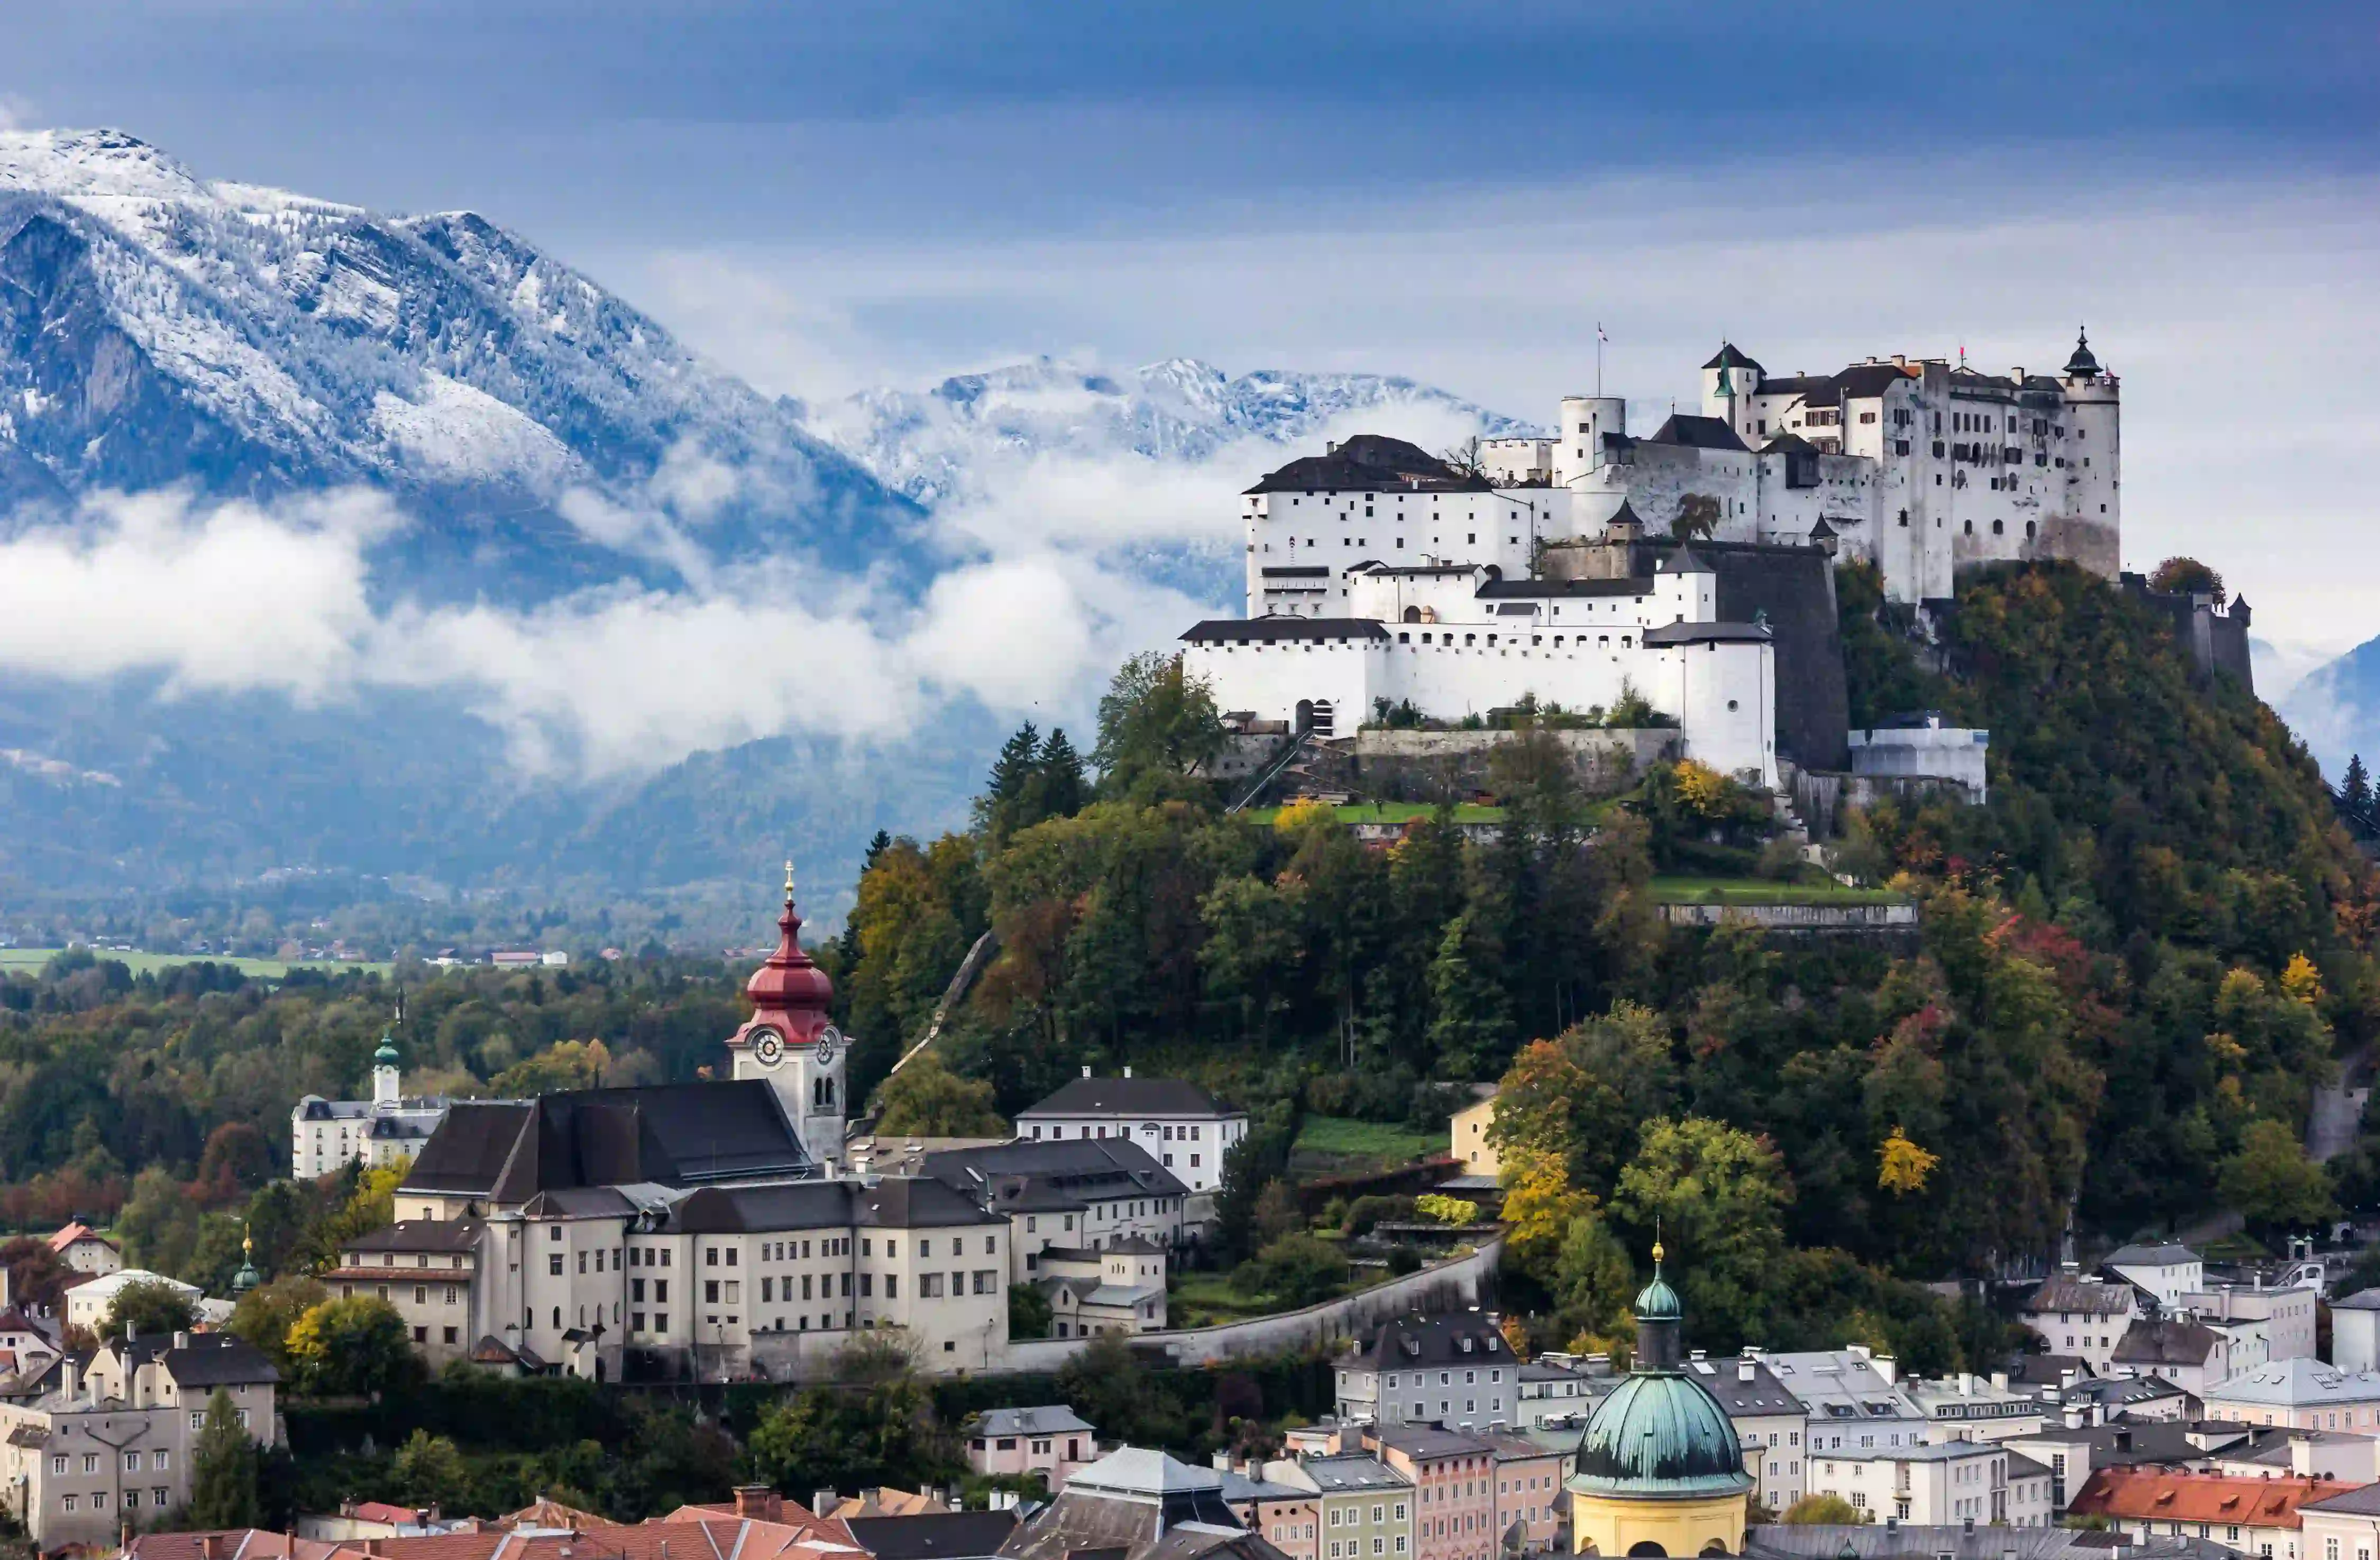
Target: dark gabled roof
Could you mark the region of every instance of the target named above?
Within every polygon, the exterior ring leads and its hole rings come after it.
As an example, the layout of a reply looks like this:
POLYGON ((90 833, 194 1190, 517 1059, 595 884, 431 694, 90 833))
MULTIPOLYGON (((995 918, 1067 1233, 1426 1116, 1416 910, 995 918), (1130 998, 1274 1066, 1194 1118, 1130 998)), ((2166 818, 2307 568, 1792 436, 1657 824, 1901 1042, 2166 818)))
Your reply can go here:
POLYGON ((1726 451, 1748 451, 1742 440, 1724 419, 1688 414, 1671 414, 1645 442, 1726 451))
POLYGON ((494 1187, 533 1109, 528 1102, 496 1104, 460 1102, 451 1107, 437 1131, 416 1158, 404 1184, 410 1190, 484 1194, 494 1187))
POLYGON ((1703 365, 1704 369, 1744 368, 1765 374, 1760 365, 1742 353, 1730 343, 1724 343, 1715 357, 1703 365))
POLYGON ((1654 582, 1648 578, 1591 579, 1541 579, 1484 581, 1475 592, 1475 599, 1522 598, 1526 599, 1564 598, 1640 597, 1653 593, 1654 582))
POLYGON ((1773 640, 1773 631, 1767 624, 1725 623, 1688 623, 1680 621, 1645 631, 1642 636, 1642 644, 1648 647, 1706 643, 1766 643, 1773 640))
POLYGON ((1361 1351, 1345 1359, 1348 1366, 1373 1371, 1455 1364, 1515 1364, 1509 1345, 1496 1326, 1475 1312, 1458 1312, 1437 1315, 1400 1317, 1385 1323, 1372 1334, 1361 1351), (1467 1351, 1463 1346, 1467 1339, 1471 1346, 1467 1351))
POLYGON ((1920 378, 1922 371, 1916 364, 1900 365, 1882 363, 1852 365, 1834 377, 1840 388, 1840 397, 1846 400, 1876 399, 1883 395, 1895 382, 1920 378))
POLYGON ((2119 1247, 2103 1258, 2103 1265, 2180 1265, 2202 1261, 2200 1254, 2185 1244, 2175 1242, 2155 1243, 2131 1243, 2119 1247))
POLYGON ((1403 440, 1367 434, 1350 438, 1321 455, 1302 456, 1269 473, 1245 492, 1251 494, 1281 491, 1487 491, 1493 487, 1484 477, 1461 475, 1439 457, 1403 440))
POLYGON ((862 1227, 912 1228, 1003 1223, 1004 1215, 989 1213, 955 1189, 932 1177, 885 1177, 871 1186, 862 1181, 852 1194, 852 1222, 862 1227))
POLYGON ((1814 445, 1799 435, 1789 431, 1779 433, 1771 438, 1760 450, 1760 454, 1779 453, 1798 453, 1815 454, 1819 453, 1814 445))
POLYGON ((1810 405, 1834 405, 1838 392, 1838 381, 1833 375, 1765 377, 1753 393, 1759 396, 1798 396, 1810 405))
POLYGON ((1421 565, 1390 565, 1384 562, 1373 562, 1347 571, 1351 574, 1359 574, 1373 577, 1440 577, 1485 572, 1490 577, 1500 577, 1501 570, 1498 565, 1473 563, 1421 565))
POLYGON ((1426 1459, 1491 1452, 1492 1446, 1478 1436, 1433 1425, 1394 1424, 1368 1426, 1363 1433, 1366 1438, 1415 1457, 1426 1459))
POLYGON ((1683 1366, 1733 1418, 1779 1413, 1798 1414, 1803 1411, 1800 1401, 1763 1362, 1751 1360, 1751 1380, 1743 1379, 1744 1360, 1739 1358, 1721 1358, 1713 1360, 1691 1360, 1683 1366))
POLYGON ((226 1333, 160 1334, 113 1339, 103 1347, 125 1359, 128 1372, 151 1360, 160 1360, 177 1385, 183 1389, 275 1383, 281 1378, 268 1357, 236 1335, 226 1333))
POLYGON ((1187 1196, 1188 1187, 1137 1143, 1122 1136, 1047 1141, 1021 1140, 1004 1144, 938 1152, 925 1156, 925 1173, 974 1199, 989 1195, 991 1206, 1002 1215, 1079 1208, 1099 1199, 1187 1196))
POLYGON ((752 1232, 860 1227, 905 1228, 978 1225, 1001 1221, 940 1180, 909 1177, 884 1177, 870 1183, 855 1179, 816 1180, 752 1187, 708 1187, 698 1191, 675 1203, 664 1227, 673 1232, 701 1233, 752 1232))
MULTIPOLYGON (((1220 1116, 1239 1113, 1224 1106, 1208 1090, 1190 1081, 1168 1077, 1120 1078, 1086 1077, 1074 1079, 1019 1115, 1019 1120, 1050 1116, 1220 1116)), ((1371 620, 1345 620, 1368 623, 1376 629, 1379 626, 1371 620)))
POLYGON ((1716 571, 1687 545, 1682 545, 1656 563, 1657 573, 1671 574, 1715 574, 1716 571))
POLYGON ((2167 1318, 2153 1321, 2138 1318, 2129 1324, 2110 1357, 2115 1364, 2135 1364, 2204 1366, 2221 1338, 2215 1330, 2198 1322, 2167 1318))
POLYGON ((806 1173, 813 1167, 771 1083, 759 1079, 561 1092, 513 1106, 457 1105, 422 1151, 405 1184, 410 1190, 483 1196, 500 1203, 521 1205, 539 1194, 642 1183, 680 1186, 733 1179, 806 1173))
POLYGON ((1196 643, 1316 641, 1340 639, 1387 639, 1387 633, 1377 620, 1346 618, 1333 619, 1284 616, 1240 620, 1205 620, 1180 636, 1184 641, 1196 643))
POLYGON ((466 1253, 475 1251, 482 1227, 480 1221, 468 1218, 456 1220, 422 1219, 400 1221, 338 1243, 343 1250, 379 1252, 438 1253, 466 1253))
POLYGON ((1326 566, 1267 566, 1260 571, 1263 578, 1327 578, 1331 571, 1326 566))
POLYGON ((1808 536, 1812 541, 1834 537, 1839 534, 1834 526, 1826 517, 1822 516, 1814 523, 1808 536))
POLYGON ((1015 1512, 982 1510, 843 1519, 859 1546, 877 1560, 978 1560, 997 1554, 1016 1526, 1015 1512))

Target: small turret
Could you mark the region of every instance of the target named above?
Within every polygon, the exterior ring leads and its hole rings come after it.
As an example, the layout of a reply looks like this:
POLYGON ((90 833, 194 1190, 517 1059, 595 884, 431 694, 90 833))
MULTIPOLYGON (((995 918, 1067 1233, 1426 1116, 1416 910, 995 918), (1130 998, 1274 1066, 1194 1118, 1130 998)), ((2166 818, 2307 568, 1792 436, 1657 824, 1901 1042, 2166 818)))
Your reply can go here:
POLYGON ((384 1034, 382 1041, 374 1053, 372 1073, 373 1103, 376 1109, 394 1108, 401 1100, 400 1075, 400 1056, 392 1034, 384 1034))
POLYGON ((243 1262, 231 1279, 231 1290, 236 1295, 243 1295, 260 1286, 262 1277, 253 1263, 253 1247, 252 1233, 243 1222, 243 1262))
POLYGON ((2062 371, 2070 378, 2095 378, 2101 371, 2100 365, 2088 346, 2086 332, 2078 326, 2078 340, 2073 352, 2062 371))

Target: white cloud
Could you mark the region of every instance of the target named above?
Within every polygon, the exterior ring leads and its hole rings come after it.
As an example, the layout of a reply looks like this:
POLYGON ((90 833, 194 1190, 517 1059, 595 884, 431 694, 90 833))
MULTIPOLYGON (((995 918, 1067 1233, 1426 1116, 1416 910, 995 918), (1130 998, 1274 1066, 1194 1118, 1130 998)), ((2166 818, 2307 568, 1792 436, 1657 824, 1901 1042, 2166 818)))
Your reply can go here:
MULTIPOLYGON (((2047 146, 1970 162, 1811 163, 1544 187, 1420 188, 1405 200, 1311 199, 1192 220, 1150 216, 1133 237, 1069 233, 978 240, 958 250, 913 246, 655 253, 642 261, 649 305, 696 345, 747 376, 820 397, 867 382, 913 382, 1087 339, 1125 361, 1188 353, 1231 367, 1403 373, 1508 414, 1545 421, 1557 396, 1593 384, 1596 324, 1609 328, 1604 384, 1646 417, 1697 394, 1694 370, 1725 334, 1781 373, 1892 352, 1969 355, 1991 368, 2062 362, 2078 320, 2125 380, 2126 562, 2143 567, 2177 551, 2204 556, 2254 602, 2260 630, 2300 639, 2353 642, 2380 627, 2364 578, 2380 562, 2366 502, 2380 426, 2357 411, 2351 389, 2380 353, 2380 314, 2365 306, 2380 251, 2380 193, 2370 179, 2260 167, 2252 176, 2094 160, 2073 166, 2047 146)), ((1100 474, 1026 473, 1053 503, 1098 508, 1100 474)), ((1156 524, 1157 504, 1115 505, 1116 526, 1156 524)))

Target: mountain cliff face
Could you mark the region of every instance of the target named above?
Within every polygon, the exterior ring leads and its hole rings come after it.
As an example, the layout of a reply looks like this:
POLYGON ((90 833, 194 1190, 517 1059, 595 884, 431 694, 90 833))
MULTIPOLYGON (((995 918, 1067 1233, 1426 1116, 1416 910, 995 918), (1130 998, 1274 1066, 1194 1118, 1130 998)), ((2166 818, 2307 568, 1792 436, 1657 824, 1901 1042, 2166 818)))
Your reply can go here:
MULTIPOLYGON (((185 540, 224 502, 259 505, 250 532, 311 523, 287 506, 362 491, 379 507, 349 536, 357 601, 337 625, 336 676, 190 679, 170 659, 99 653, 139 632, 143 605, 128 585, 49 636, 67 654, 32 655, 0 631, 0 912, 55 893, 234 883, 283 868, 638 893, 752 879, 794 849, 829 916, 873 829, 953 822, 1013 714, 942 687, 911 701, 933 713, 898 738, 847 742, 783 714, 840 671, 819 640, 838 635, 877 661, 913 649, 951 570, 1001 563, 1001 531, 946 523, 961 508, 1000 503, 1038 463, 1089 466, 1212 521, 1198 536, 1148 523, 1125 537, 1082 531, 1034 539, 1152 600, 1224 602, 1237 575, 1214 538, 1231 525, 1226 492, 1357 414, 1445 441, 1519 425, 1408 380, 1362 375, 1227 374, 1184 358, 1111 376, 1048 359, 819 406, 762 395, 530 242, 469 212, 403 216, 201 176, 133 136, 107 131, 0 132, 0 547, 37 547, 52 567, 138 554, 152 589, 176 589, 122 498, 175 490, 185 540), (601 710, 658 623, 707 656, 698 679, 747 692, 748 743, 656 742, 631 768, 527 767, 506 708, 601 710)), ((1035 689, 1039 720, 1085 690, 1035 689)))
POLYGON ((2343 776, 2351 756, 2362 755, 2368 771, 2380 764, 2380 638, 2374 638, 2310 672, 2292 686, 2277 706, 2279 713, 2306 743, 2328 780, 2337 784, 2343 776))
POLYGON ((205 183, 156 149, 115 131, 0 134, 0 506, 24 519, 95 490, 191 482, 209 493, 261 499, 354 482, 388 490, 418 518, 386 555, 407 593, 434 600, 489 592, 525 601, 605 580, 667 578, 667 565, 624 529, 589 526, 572 493, 698 522, 709 550, 828 555, 863 566, 914 526, 917 511, 802 427, 796 412, 696 358, 658 325, 518 237, 468 212, 399 218, 249 186, 205 183), (666 486, 672 465, 699 458, 733 478, 696 509, 666 486))

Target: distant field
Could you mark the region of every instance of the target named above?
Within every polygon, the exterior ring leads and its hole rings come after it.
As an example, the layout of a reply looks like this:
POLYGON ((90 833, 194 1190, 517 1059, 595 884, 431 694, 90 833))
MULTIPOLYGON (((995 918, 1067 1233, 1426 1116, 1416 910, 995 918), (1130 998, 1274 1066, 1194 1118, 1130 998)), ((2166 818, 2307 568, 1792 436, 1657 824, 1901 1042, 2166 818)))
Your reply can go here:
POLYGON ((1447 1151, 1449 1144, 1445 1132, 1421 1131, 1402 1125, 1316 1116, 1307 1116, 1293 1147, 1293 1157, 1303 1160, 1334 1160, 1393 1166, 1447 1151))
POLYGON ((1679 877, 1655 877, 1651 883, 1656 901, 1669 903, 1834 905, 1861 905, 1900 902, 1904 897, 1890 890, 1845 888, 1840 884, 1782 883, 1755 878, 1734 879, 1679 877))
MULTIPOLYGON (((233 966, 250 978, 281 979, 293 969, 310 969, 326 972, 363 971, 385 974, 393 968, 387 962, 361 963, 333 961, 289 961, 214 955, 182 955, 93 950, 98 959, 124 963, 136 974, 159 971, 171 967, 204 962, 233 966)), ((0 949, 0 970, 23 969, 36 972, 64 949, 0 949)))

